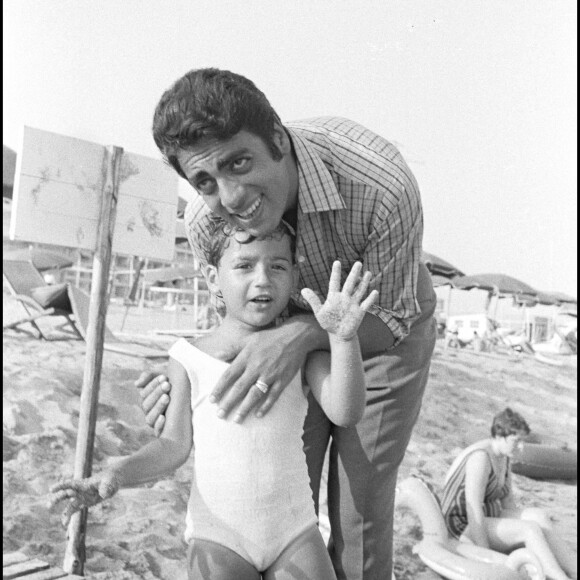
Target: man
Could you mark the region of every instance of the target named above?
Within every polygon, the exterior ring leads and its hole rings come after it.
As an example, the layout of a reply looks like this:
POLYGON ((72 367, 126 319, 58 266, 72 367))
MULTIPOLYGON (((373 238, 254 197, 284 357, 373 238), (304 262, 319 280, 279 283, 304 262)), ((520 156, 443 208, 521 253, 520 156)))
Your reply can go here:
MULTIPOLYGON (((394 145, 350 120, 328 117, 283 125, 264 95, 245 77, 217 69, 201 69, 188 72, 164 93, 155 111, 152 135, 166 160, 199 193, 186 210, 188 237, 196 256, 205 268, 207 243, 212 221, 221 220, 240 226, 253 236, 267 234, 283 220, 296 231, 300 287, 310 287, 324 297, 333 261, 339 259, 347 272, 357 259, 374 275, 370 288, 379 290, 378 304, 370 308, 359 330, 367 383, 367 403, 364 416, 356 427, 340 428, 330 423, 312 398, 304 432, 305 449, 316 505, 326 445, 331 442, 328 499, 331 534, 329 549, 338 578, 375 580, 391 578, 394 499, 397 473, 419 412, 436 336, 434 313, 436 301, 428 272, 420 260, 423 226, 420 196, 415 179, 394 145)), ((328 349, 328 340, 304 301, 296 293, 289 315, 275 328, 259 333, 243 345, 225 341, 222 347, 231 364, 214 390, 219 416, 241 422, 249 412, 266 413, 312 351, 328 349)), ((150 425, 162 428, 161 414, 169 399, 166 378, 144 373, 138 382, 150 425)), ((220 296, 213 301, 219 309, 220 296)))

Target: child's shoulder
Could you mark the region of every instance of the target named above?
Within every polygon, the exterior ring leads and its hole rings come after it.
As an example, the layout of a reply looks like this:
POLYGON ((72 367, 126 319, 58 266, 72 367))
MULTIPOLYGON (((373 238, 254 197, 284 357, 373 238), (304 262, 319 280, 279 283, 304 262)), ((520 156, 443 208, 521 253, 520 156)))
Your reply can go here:
POLYGON ((225 361, 223 350, 224 338, 217 328, 215 331, 188 341, 193 346, 202 352, 216 359, 225 361))
POLYGON ((189 344, 190 344, 204 353, 212 355, 216 345, 216 341, 215 332, 211 332, 211 333, 188 340, 189 344))

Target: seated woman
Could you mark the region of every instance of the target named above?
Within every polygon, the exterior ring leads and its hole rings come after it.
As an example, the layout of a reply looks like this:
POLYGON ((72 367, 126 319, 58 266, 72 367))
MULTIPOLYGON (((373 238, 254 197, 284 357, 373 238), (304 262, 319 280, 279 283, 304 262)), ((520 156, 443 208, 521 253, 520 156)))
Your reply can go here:
POLYGON ((521 415, 507 408, 494 417, 491 432, 492 437, 478 442, 465 449, 454 461, 446 477, 442 501, 442 509, 448 530, 453 537, 501 552, 509 552, 524 545, 536 555, 542 564, 547 578, 554 580, 577 579, 577 566, 574 554, 552 528, 549 518, 543 511, 535 508, 517 508, 512 493, 510 459, 521 438, 530 433, 530 428, 521 415))

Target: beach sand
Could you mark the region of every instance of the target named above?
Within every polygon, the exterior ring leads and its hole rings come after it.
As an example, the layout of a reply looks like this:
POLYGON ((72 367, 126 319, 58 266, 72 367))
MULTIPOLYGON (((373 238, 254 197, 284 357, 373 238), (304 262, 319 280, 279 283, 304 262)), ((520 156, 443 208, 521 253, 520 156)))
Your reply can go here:
MULTIPOLYGON (((42 328, 52 328, 51 336, 60 340, 42 341, 14 331, 4 331, 3 424, 3 552, 19 550, 61 566, 66 544, 66 532, 60 525, 59 512, 47 510, 48 488, 62 477, 72 475, 85 353, 85 342, 65 339, 55 320, 40 320, 42 328)), ((438 344, 434 356, 423 407, 399 475, 420 474, 440 492, 446 471, 457 453, 472 442, 488 436, 492 415, 508 406, 523 414, 535 432, 559 438, 575 449, 577 433, 576 357, 562 357, 563 366, 550 366, 527 356, 478 355, 470 351, 446 351, 438 344)), ((184 569, 185 548, 182 536, 192 466, 185 465, 169 478, 137 488, 121 490, 113 499, 90 510, 86 543, 87 559, 85 574, 92 579, 142 579, 186 580, 184 569)), ((133 382, 148 364, 137 358, 105 352, 102 372, 93 471, 98 472, 109 458, 129 454, 151 439, 154 433, 145 424, 133 382)), ((514 475, 515 497, 521 505, 547 508, 567 543, 576 551, 577 481, 538 481, 514 475)), ((395 518, 395 572, 398 580, 427 580, 439 578, 412 553, 412 547, 422 538, 419 519, 410 511, 397 510, 395 518)), ((133 316, 128 327, 143 344, 151 318, 144 315, 140 327, 133 316)), ((4 320, 12 320, 17 310, 13 300, 3 293, 4 320)), ((107 323, 117 332, 122 310, 113 307, 107 323)), ((174 339, 166 337, 162 343, 151 335, 149 344, 168 346, 174 339)))

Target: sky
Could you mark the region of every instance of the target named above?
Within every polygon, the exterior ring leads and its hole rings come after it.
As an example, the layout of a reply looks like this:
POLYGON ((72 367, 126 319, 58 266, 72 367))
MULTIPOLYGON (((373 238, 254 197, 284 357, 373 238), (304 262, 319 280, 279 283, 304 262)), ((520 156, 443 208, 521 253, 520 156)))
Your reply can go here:
MULTIPOLYGON (((284 122, 327 114, 351 118, 396 144, 415 174, 420 186, 425 219, 424 248, 470 274, 498 272, 511 275, 543 291, 559 291, 577 296, 577 11, 576 0, 293 0, 284 3, 267 0, 122 0, 4 0, 3 143, 17 151, 23 124, 160 159, 150 133, 153 109, 164 90, 190 69, 211 66, 231 70, 249 77, 265 93, 284 122)), ((179 193, 190 195, 184 181, 179 193)))

